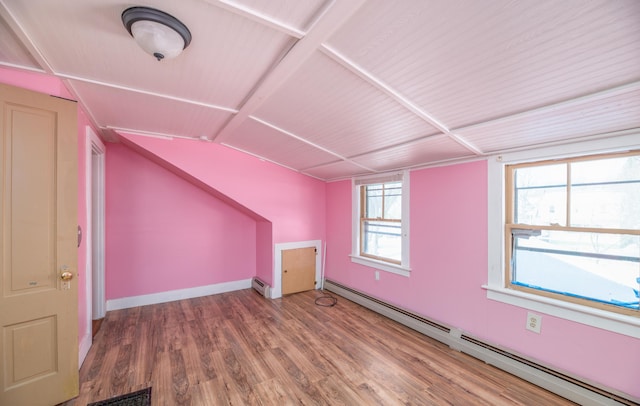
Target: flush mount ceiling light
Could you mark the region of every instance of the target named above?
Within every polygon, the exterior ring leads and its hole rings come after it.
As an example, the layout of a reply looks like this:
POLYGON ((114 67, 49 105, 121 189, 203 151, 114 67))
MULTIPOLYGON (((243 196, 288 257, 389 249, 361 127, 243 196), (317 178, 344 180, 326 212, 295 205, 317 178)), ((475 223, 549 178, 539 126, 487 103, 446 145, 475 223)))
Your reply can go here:
POLYGON ((174 17, 166 13, 152 8, 144 7, 132 7, 125 10, 122 14, 122 21, 126 29, 134 38, 140 47, 146 52, 154 56, 159 61, 176 57, 191 43, 191 33, 184 24, 174 17))

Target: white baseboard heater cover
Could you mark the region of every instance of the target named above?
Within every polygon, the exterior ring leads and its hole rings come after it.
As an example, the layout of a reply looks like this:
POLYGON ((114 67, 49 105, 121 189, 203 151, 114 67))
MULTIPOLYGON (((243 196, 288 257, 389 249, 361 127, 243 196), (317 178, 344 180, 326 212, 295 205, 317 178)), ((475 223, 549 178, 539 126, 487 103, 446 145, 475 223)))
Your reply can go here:
POLYGON ((555 370, 505 350, 481 341, 466 334, 460 329, 449 327, 393 305, 331 280, 325 279, 324 288, 430 337, 448 345, 452 348, 472 356, 572 401, 582 405, 638 405, 640 400, 630 398, 628 394, 618 393, 613 389, 599 387, 555 370))
POLYGON ((266 298, 270 298, 270 286, 260 279, 256 277, 255 276, 252 280, 252 288, 254 289, 266 298))

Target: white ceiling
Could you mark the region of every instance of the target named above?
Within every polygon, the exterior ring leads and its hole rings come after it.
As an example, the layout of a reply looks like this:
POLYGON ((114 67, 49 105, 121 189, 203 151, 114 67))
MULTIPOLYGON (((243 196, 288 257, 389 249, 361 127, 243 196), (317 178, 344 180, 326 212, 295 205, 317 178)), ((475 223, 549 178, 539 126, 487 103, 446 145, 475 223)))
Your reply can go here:
POLYGON ((528 147, 571 142, 581 138, 604 138, 640 127, 640 0, 401 0, 166 0, 130 2, 115 0, 0 0, 0 65, 50 73, 64 80, 107 139, 118 131, 208 140, 247 152, 317 178, 329 180, 438 163, 459 161, 528 147), (121 11, 131 6, 150 6, 172 14, 188 26, 193 36, 192 44, 178 58, 159 62, 140 50, 121 23, 121 11))

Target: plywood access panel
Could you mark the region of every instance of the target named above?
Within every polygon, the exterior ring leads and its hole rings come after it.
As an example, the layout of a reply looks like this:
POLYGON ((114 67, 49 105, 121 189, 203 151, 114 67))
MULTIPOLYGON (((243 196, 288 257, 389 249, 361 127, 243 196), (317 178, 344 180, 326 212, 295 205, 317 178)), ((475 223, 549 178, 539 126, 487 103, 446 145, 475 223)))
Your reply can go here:
POLYGON ((312 247, 305 248, 291 249, 282 251, 282 291, 283 295, 315 289, 316 283, 315 279, 316 269, 316 249, 312 247))

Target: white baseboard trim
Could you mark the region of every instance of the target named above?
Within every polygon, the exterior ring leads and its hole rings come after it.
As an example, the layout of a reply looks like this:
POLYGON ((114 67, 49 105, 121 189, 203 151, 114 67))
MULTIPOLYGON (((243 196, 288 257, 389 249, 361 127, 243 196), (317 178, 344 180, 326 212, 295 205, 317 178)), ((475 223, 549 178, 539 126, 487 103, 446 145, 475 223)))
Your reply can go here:
POLYGON ((156 293, 152 294, 130 297, 107 300, 106 305, 107 311, 124 309, 141 306, 169 302, 179 300, 211 295, 239 290, 251 288, 251 284, 252 278, 241 280, 177 290, 156 293))
POLYGON ((79 351, 79 363, 78 367, 79 369, 82 365, 91 347, 92 343, 92 338, 91 331, 88 332, 88 333, 83 336, 80 340, 79 351))

